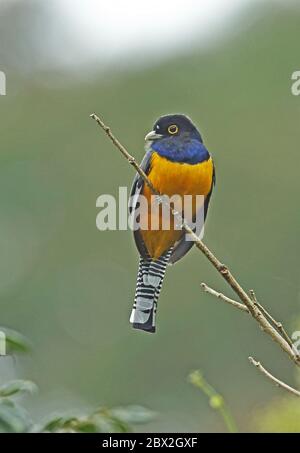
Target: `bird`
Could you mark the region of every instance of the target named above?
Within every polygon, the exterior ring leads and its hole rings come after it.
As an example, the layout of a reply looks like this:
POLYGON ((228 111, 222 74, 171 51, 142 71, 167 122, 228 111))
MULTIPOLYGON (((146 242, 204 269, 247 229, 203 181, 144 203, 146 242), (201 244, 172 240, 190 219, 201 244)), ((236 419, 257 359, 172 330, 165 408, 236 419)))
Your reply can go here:
MULTIPOLYGON (((188 222, 195 219, 197 213, 202 209, 203 218, 202 223, 205 221, 212 192, 216 180, 215 167, 213 159, 203 142, 202 136, 190 118, 183 114, 169 114, 160 117, 154 124, 153 129, 145 136, 145 154, 140 166, 156 190, 161 196, 158 200, 153 197, 153 192, 137 172, 133 181, 129 199, 129 213, 134 225, 133 232, 135 244, 140 255, 133 308, 131 312, 130 322, 135 329, 151 333, 156 332, 156 313, 158 299, 168 264, 174 264, 184 256, 192 247, 194 242, 188 239, 182 228, 176 228, 176 222, 172 216, 168 230, 163 228, 161 203, 164 196, 171 197, 177 195, 181 201, 186 194, 192 197, 188 222), (196 195, 201 195, 202 205, 195 203, 196 195), (142 209, 141 197, 147 201, 147 206, 142 209), (159 209, 152 209, 156 199, 156 206, 160 204, 159 209), (151 227, 156 221, 156 228, 151 227)), ((186 222, 186 211, 184 203, 180 214, 186 222)))

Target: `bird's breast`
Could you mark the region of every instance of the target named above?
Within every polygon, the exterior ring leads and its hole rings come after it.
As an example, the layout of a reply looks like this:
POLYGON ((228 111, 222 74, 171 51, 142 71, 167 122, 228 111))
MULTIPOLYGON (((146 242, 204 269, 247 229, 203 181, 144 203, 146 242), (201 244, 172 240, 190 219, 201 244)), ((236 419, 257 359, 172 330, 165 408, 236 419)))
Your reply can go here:
MULTIPOLYGON (((210 192, 213 178, 213 163, 211 157, 209 159, 197 164, 179 163, 169 160, 154 152, 151 159, 150 169, 148 176, 154 187, 162 194, 170 196, 177 194, 182 196, 186 194, 195 195, 202 195, 206 196, 210 192)), ((151 195, 151 190, 145 185, 144 195, 151 195)))
MULTIPOLYGON (((203 195, 205 197, 210 193, 213 182, 213 163, 211 158, 200 163, 196 164, 179 163, 170 161, 156 153, 153 153, 151 160, 148 178, 156 189, 163 195, 184 197, 184 195, 192 195, 192 206, 190 212, 192 218, 199 207, 196 200, 196 195, 203 195)), ((153 209, 153 205, 155 201, 152 196, 153 194, 146 184, 143 189, 143 194, 146 198, 148 202, 148 208, 140 214, 147 217, 148 229, 141 229, 141 233, 145 244, 151 257, 157 259, 177 241, 182 234, 182 231, 174 228, 174 223, 172 218, 170 229, 164 229, 162 226, 162 217, 161 210, 153 209), (154 224, 160 226, 156 229, 152 228, 154 224)), ((191 220, 190 217, 185 220, 191 220)), ((182 215, 185 216, 184 210, 182 215)))

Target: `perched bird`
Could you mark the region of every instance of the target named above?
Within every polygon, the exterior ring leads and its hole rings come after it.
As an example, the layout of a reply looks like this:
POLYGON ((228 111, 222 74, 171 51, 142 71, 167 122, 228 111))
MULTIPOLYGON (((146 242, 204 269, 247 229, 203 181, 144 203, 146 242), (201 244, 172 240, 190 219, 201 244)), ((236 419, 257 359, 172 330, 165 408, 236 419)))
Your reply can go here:
MULTIPOLYGON (((194 199, 196 195, 202 195, 202 208, 205 220, 210 199, 215 180, 215 171, 212 157, 204 145, 200 134, 196 127, 188 117, 182 114, 171 114, 159 118, 155 123, 152 131, 146 135, 146 153, 140 165, 159 194, 170 196, 177 195, 182 198, 186 195, 191 195, 194 199)), ((169 229, 164 229, 162 223, 162 211, 153 209, 153 194, 140 175, 136 174, 132 187, 129 208, 129 212, 133 216, 140 205, 139 198, 143 195, 148 202, 147 207, 139 210, 139 226, 145 221, 146 227, 142 226, 134 230, 134 238, 140 257, 135 298, 130 320, 134 328, 150 332, 155 332, 155 322, 157 303, 165 273, 168 264, 173 264, 184 256, 191 249, 193 242, 188 240, 182 229, 175 228, 173 217, 169 229), (154 220, 158 221, 156 228, 150 228, 154 220)), ((193 219, 201 206, 192 201, 191 211, 193 219)), ((185 209, 180 214, 185 218, 185 209)))

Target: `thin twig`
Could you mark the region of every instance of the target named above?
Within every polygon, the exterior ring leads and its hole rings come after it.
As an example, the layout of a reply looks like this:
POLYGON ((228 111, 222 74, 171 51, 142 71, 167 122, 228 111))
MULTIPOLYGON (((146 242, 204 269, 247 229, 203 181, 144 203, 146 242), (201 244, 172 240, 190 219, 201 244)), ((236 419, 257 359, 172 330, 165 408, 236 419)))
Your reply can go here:
MULTIPOLYGON (((260 325, 263 331, 267 333, 288 355, 297 365, 300 365, 300 360, 288 343, 277 331, 263 315, 247 293, 241 286, 229 270, 228 267, 221 263, 211 250, 206 246, 183 220, 182 224, 182 228, 193 240, 197 248, 201 251, 227 282, 238 296, 242 303, 246 305, 251 315, 260 325)), ((103 121, 94 113, 89 116, 95 120, 104 131, 113 143, 127 160, 136 170, 154 194, 161 195, 152 184, 143 170, 139 166, 136 161, 114 135, 109 127, 105 125, 103 121)), ((171 208, 170 211, 174 214, 171 208)))
POLYGON ((232 299, 219 292, 218 292, 210 287, 204 283, 201 283, 201 286, 204 291, 221 300, 239 309, 248 313, 249 313, 249 311, 247 307, 243 304, 232 299))
POLYGON ((135 159, 112 133, 110 127, 106 126, 102 120, 94 113, 89 116, 96 121, 101 128, 102 128, 113 143, 119 150, 127 160, 135 169, 140 175, 149 187, 154 194, 159 195, 161 194, 155 189, 155 188, 150 181, 145 173, 136 161, 135 159))
POLYGON ((255 360, 253 357, 249 357, 249 359, 250 363, 254 365, 257 369, 269 379, 275 383, 275 385, 279 386, 279 387, 283 388, 295 396, 300 397, 300 391, 297 390, 286 384, 275 377, 268 371, 262 366, 260 362, 255 360))
POLYGON ((281 322, 276 321, 270 314, 258 301, 256 297, 256 295, 253 289, 249 290, 250 296, 254 303, 260 310, 263 314, 278 330, 282 336, 287 342, 290 346, 291 348, 293 347, 293 343, 283 326, 281 322))

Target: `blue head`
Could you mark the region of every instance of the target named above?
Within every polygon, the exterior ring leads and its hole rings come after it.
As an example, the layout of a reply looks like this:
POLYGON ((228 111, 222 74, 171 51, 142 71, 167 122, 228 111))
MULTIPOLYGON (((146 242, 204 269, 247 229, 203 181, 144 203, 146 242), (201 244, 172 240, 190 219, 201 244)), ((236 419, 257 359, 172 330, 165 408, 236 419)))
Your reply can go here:
POLYGON ((151 132, 145 137, 146 143, 146 147, 155 151, 161 156, 173 161, 183 163, 196 164, 209 159, 210 156, 207 150, 203 144, 201 135, 193 123, 187 116, 180 114, 173 114, 160 117, 155 123, 151 132))

